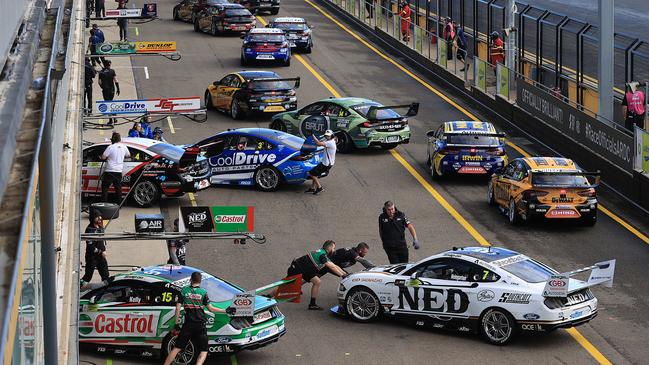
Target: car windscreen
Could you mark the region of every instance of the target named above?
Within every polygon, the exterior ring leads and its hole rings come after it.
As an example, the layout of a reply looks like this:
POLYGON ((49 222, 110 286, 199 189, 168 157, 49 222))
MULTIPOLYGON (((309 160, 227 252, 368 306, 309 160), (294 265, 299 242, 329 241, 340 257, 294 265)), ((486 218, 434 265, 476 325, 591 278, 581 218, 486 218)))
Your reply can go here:
POLYGON ((552 186, 563 187, 561 186, 570 187, 589 187, 590 185, 589 181, 585 176, 578 174, 546 174, 538 173, 536 174, 532 173, 532 184, 536 186, 552 186))
POLYGON ((291 86, 287 82, 283 81, 253 81, 249 83, 249 88, 256 91, 261 91, 280 90, 291 89, 291 86))
POLYGON ((284 38, 283 34, 251 34, 248 40, 254 42, 283 42, 285 38, 284 38))
POLYGON ((538 263, 532 260, 528 259, 526 260, 520 261, 509 264, 502 267, 505 270, 523 280, 530 283, 538 283, 543 282, 549 279, 551 275, 556 275, 557 273, 538 263))
POLYGON ((226 9, 225 12, 225 16, 228 17, 234 17, 238 16, 243 17, 253 15, 246 9, 226 9))
POLYGON ((147 148, 148 150, 172 161, 178 163, 185 152, 185 150, 181 147, 164 143, 157 143, 147 148))
POLYGON ((267 135, 265 136, 274 142, 274 144, 282 144, 287 146, 292 149, 299 151, 302 147, 304 143, 304 139, 293 135, 285 134, 275 134, 271 135, 267 135))
POLYGON ((200 286, 206 290, 210 301, 215 302, 220 302, 224 301, 231 300, 235 294, 241 293, 241 290, 215 277, 202 273, 202 280, 200 286))
POLYGON ((484 135, 458 134, 452 134, 446 136, 447 143, 452 144, 464 145, 479 146, 496 146, 500 145, 498 137, 494 136, 484 135))
POLYGON ((285 22, 275 22, 273 27, 281 29, 285 31, 301 31, 306 29, 306 25, 305 23, 285 22))
MULTIPOLYGON (((375 120, 390 119, 397 119, 401 117, 400 115, 391 109, 379 109, 376 113, 375 120)), ((366 103, 368 104, 363 104, 352 106, 353 111, 354 110, 362 116, 368 118, 367 114, 371 106, 376 106, 380 107, 382 104, 374 103, 366 103)))

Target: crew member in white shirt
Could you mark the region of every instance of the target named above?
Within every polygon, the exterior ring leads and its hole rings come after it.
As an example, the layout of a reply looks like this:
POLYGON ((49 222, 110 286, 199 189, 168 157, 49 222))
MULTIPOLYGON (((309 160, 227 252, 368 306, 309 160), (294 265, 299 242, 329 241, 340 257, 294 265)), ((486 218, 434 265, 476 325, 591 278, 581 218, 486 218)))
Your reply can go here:
POLYGON ((317 196, 323 189, 319 179, 324 173, 328 173, 335 163, 335 158, 337 149, 336 142, 336 138, 332 130, 326 130, 324 134, 324 139, 319 141, 315 135, 312 135, 315 145, 325 147, 323 160, 309 172, 309 177, 312 181, 312 186, 305 193, 312 193, 317 196))
POLYGON ((111 185, 114 187, 117 199, 116 203, 120 205, 122 198, 122 176, 124 160, 125 157, 131 157, 127 147, 121 143, 121 137, 119 133, 114 132, 111 137, 111 144, 106 148, 101 157, 101 159, 105 161, 106 168, 101 178, 102 200, 104 202, 108 202, 108 192, 111 185))

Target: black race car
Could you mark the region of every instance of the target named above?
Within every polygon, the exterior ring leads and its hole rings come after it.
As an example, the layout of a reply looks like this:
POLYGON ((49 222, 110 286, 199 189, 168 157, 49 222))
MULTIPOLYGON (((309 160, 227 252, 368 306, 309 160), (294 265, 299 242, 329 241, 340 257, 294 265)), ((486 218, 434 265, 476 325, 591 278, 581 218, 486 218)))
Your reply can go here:
POLYGON ((285 32, 288 41, 291 48, 310 54, 313 46, 312 33, 312 29, 303 18, 291 17, 278 17, 269 22, 267 27, 280 29, 285 32))
POLYGON ((256 19, 250 12, 241 5, 228 3, 209 6, 199 11, 195 16, 193 22, 195 32, 206 32, 215 35, 221 34, 225 32, 247 32, 256 26, 256 19))
POLYGON ((173 20, 180 20, 193 23, 196 15, 202 10, 208 7, 213 6, 219 6, 225 4, 229 4, 228 0, 184 0, 178 4, 174 6, 173 11, 173 20))
POLYGON ((280 0, 233 0, 233 2, 237 3, 242 5, 248 9, 253 13, 265 11, 269 12, 272 15, 276 15, 279 13, 280 5, 280 0))
POLYGON ((205 104, 208 109, 214 108, 227 112, 235 119, 240 119, 250 113, 272 113, 297 110, 297 98, 295 90, 300 86, 300 78, 282 78, 273 71, 241 71, 228 74, 220 80, 210 84, 205 92, 205 104), (294 82, 293 87, 288 82, 294 82))

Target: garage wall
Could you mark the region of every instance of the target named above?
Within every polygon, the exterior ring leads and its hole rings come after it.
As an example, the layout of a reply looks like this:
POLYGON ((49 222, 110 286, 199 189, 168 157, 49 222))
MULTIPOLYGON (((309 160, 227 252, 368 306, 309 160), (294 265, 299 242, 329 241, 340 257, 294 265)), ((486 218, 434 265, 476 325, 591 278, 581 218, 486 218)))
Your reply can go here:
POLYGON ((27 5, 30 0, 0 0, 0 27, 0 71, 4 66, 7 56, 23 18, 27 5))

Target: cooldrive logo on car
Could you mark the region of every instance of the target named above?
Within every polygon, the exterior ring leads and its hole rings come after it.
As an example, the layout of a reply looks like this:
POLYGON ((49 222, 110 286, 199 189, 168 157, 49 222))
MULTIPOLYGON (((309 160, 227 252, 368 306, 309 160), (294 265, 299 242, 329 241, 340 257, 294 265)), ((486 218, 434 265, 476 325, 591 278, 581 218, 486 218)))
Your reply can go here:
POLYGON ((209 160, 211 165, 213 166, 212 171, 215 172, 229 171, 244 170, 249 170, 254 169, 265 163, 272 163, 276 161, 277 155, 272 153, 264 154, 260 154, 258 150, 253 154, 247 154, 244 152, 236 152, 231 156, 212 158, 209 160))
POLYGON ((158 324, 158 316, 156 312, 150 312, 144 311, 136 315, 128 313, 84 313, 79 315, 79 330, 82 335, 87 335, 95 337, 111 337, 121 335, 131 335, 154 336, 156 335, 158 324))

